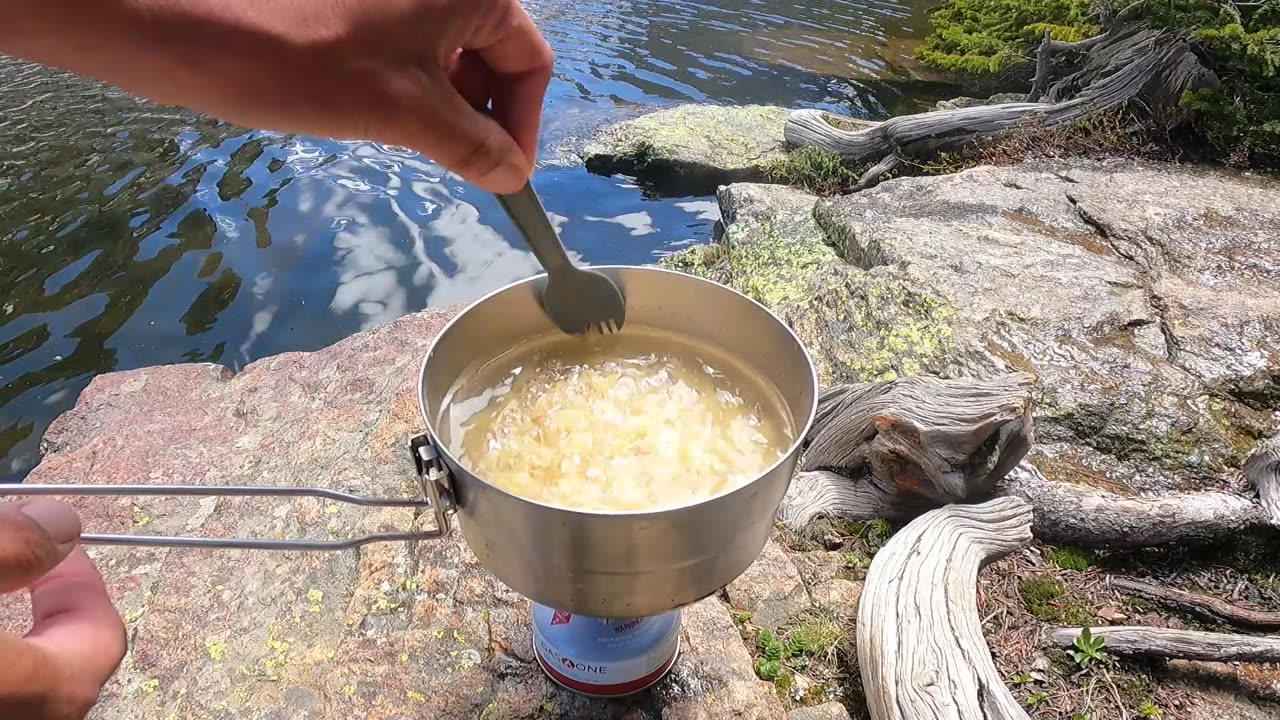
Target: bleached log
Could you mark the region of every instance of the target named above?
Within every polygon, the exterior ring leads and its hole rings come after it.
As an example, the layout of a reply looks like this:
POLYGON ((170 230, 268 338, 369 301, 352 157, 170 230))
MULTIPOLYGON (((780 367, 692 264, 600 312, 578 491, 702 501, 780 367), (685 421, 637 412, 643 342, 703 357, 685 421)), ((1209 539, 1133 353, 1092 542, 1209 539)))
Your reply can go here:
MULTIPOLYGON (((1136 626, 1091 628, 1091 636, 1104 638, 1103 652, 1117 655, 1153 657, 1171 659, 1230 662, 1280 662, 1280 637, 1217 633, 1136 626)), ((1048 640, 1051 645, 1064 648, 1071 647, 1081 632, 1081 628, 1061 628, 1050 632, 1048 640)))
POLYGON ((929 512, 901 529, 875 556, 868 573, 860 602, 857 627, 857 652, 867 704, 872 720, 1026 720, 1027 716, 1001 680, 984 639, 976 599, 976 583, 979 570, 993 560, 1025 547, 1031 540, 1031 506, 1016 498, 1000 498, 976 505, 953 505, 929 512))

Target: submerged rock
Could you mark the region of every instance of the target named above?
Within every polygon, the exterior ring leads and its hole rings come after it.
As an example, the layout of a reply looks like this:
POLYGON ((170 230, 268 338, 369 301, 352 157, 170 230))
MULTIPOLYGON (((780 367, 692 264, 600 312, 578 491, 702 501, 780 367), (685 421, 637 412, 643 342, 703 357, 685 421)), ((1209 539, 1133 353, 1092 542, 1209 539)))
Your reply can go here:
POLYGON ((770 164, 784 157, 783 138, 786 109, 769 106, 723 106, 694 104, 669 108, 601 128, 581 152, 588 170, 600 174, 618 173, 636 176, 647 184, 668 195, 709 195, 721 184, 764 180, 770 164))

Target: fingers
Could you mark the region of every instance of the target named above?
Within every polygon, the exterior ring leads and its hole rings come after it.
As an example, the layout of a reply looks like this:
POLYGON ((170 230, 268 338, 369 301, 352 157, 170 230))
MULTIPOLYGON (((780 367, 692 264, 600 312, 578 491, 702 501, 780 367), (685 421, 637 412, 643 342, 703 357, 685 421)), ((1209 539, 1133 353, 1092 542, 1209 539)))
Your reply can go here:
POLYGON ((507 9, 511 17, 496 38, 480 47, 468 48, 476 52, 497 77, 491 84, 493 114, 499 124, 509 132, 524 153, 531 170, 536 158, 542 106, 546 90, 552 76, 553 56, 550 46, 537 29, 532 20, 517 0, 504 0, 512 6, 507 9))
POLYGON ((91 694, 95 699, 98 690, 112 675, 125 654, 126 642, 123 622, 114 608, 100 575, 81 547, 77 547, 52 571, 35 581, 31 586, 33 628, 27 636, 27 642, 44 650, 65 673, 70 691, 80 696, 91 694))
POLYGON ((61 502, 47 498, 39 498, 28 502, 0 506, 0 593, 11 592, 26 587, 57 566, 72 550, 80 533, 80 520, 71 507, 61 502))
POLYGON ((405 144, 415 148, 470 182, 490 192, 511 193, 523 186, 532 173, 533 161, 499 123, 476 109, 456 90, 447 77, 427 80, 428 90, 409 103, 410 108, 405 144))

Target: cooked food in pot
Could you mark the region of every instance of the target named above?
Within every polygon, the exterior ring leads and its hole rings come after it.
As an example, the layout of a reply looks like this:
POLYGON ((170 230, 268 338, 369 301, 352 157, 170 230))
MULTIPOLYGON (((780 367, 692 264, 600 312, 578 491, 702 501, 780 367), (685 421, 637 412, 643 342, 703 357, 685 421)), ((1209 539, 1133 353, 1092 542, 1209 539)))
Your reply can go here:
POLYGON ((793 436, 776 390, 713 347, 671 333, 629 324, 623 334, 571 337, 556 333, 540 337, 468 373, 453 390, 440 424, 452 453, 476 475, 504 490, 529 499, 566 508, 597 511, 655 510, 694 503, 742 486, 759 476, 787 451, 793 436))

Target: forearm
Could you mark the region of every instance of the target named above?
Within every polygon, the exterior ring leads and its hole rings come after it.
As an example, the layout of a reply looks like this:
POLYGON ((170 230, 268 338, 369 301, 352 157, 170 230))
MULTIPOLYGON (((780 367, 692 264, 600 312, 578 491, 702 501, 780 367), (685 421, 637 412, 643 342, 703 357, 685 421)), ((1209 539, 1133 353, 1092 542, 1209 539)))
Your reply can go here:
POLYGON ((187 104, 201 110, 220 102, 222 78, 243 73, 259 77, 270 76, 273 64, 278 69, 291 63, 284 55, 290 45, 274 32, 257 8, 294 2, 290 0, 0 0, 0 52, 95 77, 161 103, 187 104))

